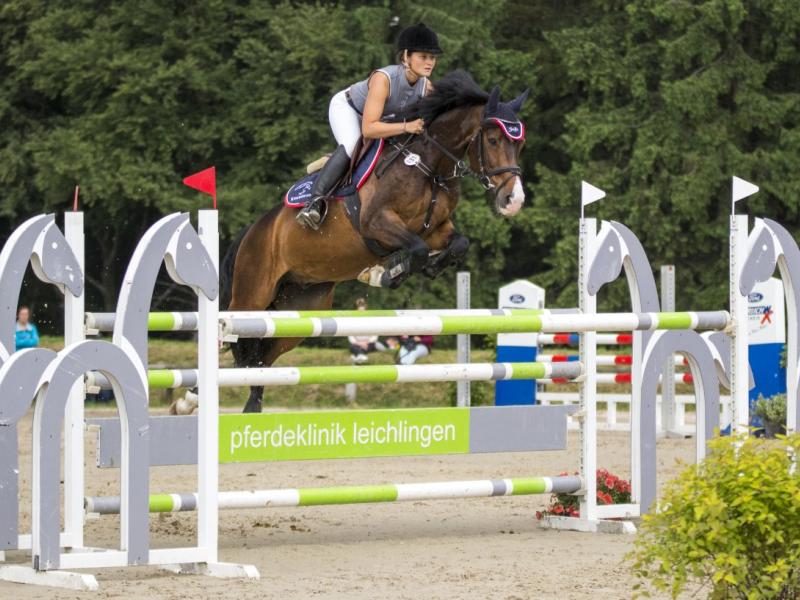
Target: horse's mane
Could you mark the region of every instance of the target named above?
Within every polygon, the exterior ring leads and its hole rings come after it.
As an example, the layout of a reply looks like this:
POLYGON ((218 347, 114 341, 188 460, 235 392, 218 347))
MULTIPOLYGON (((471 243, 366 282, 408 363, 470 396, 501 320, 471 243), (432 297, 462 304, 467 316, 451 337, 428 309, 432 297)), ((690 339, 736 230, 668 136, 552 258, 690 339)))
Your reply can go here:
POLYGON ((459 107, 487 104, 489 94, 480 88, 469 73, 463 70, 459 69, 448 73, 439 80, 435 82, 433 91, 409 108, 402 117, 407 119, 422 118, 427 123, 431 122, 442 114, 459 107))

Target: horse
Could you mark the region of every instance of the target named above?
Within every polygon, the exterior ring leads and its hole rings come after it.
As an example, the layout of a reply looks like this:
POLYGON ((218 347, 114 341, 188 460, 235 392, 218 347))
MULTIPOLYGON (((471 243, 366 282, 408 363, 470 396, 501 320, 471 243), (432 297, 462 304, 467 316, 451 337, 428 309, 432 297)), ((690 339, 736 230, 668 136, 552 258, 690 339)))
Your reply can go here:
MULTIPOLYGON (((392 150, 381 156, 375 169, 358 192, 361 213, 354 219, 342 200, 329 200, 325 223, 316 231, 298 225, 292 210, 281 203, 239 234, 221 262, 222 305, 233 311, 286 310, 325 310, 331 308, 337 283, 359 278, 379 264, 382 275, 371 282, 394 288, 416 272, 432 278, 463 259, 470 241, 455 229, 452 219, 460 198, 460 178, 474 175, 492 196, 498 214, 510 218, 519 212, 525 200, 518 158, 524 144, 524 126, 517 116, 528 94, 527 90, 510 102, 501 102, 499 86, 488 93, 481 89, 465 71, 450 72, 435 84, 434 89, 400 117, 425 119, 425 133, 389 139, 385 145, 392 150)), ((270 367, 277 358, 297 346, 303 338, 241 339, 231 347, 237 367, 270 367)), ((243 412, 261 412, 263 387, 252 387, 243 412)))

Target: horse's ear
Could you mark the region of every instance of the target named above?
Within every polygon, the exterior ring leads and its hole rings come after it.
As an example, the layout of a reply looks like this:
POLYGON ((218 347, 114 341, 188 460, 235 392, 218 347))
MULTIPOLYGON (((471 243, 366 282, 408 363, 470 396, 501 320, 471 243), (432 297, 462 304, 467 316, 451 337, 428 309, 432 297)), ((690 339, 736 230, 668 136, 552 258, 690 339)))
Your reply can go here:
POLYGON ((495 86, 491 91, 486 107, 486 114, 490 115, 496 112, 499 103, 500 97, 500 86, 495 86))
POLYGON ((530 88, 527 88, 516 98, 509 103, 510 108, 514 111, 515 115, 519 113, 524 103, 528 97, 530 92, 530 88))

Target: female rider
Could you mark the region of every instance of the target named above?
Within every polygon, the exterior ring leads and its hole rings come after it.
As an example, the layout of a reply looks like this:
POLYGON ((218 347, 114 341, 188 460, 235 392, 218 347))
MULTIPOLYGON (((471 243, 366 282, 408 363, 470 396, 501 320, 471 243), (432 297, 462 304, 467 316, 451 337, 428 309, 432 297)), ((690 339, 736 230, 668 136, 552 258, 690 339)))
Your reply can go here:
POLYGON ((398 38, 398 63, 373 71, 369 77, 334 95, 329 106, 329 119, 334 136, 339 146, 321 170, 313 185, 309 202, 297 215, 297 221, 308 228, 319 229, 325 212, 324 202, 345 172, 360 137, 376 139, 406 134, 418 134, 423 131, 424 123, 422 119, 399 122, 383 122, 400 114, 409 105, 433 89, 428 79, 436 63, 437 56, 442 53, 436 34, 422 23, 403 29, 398 38))

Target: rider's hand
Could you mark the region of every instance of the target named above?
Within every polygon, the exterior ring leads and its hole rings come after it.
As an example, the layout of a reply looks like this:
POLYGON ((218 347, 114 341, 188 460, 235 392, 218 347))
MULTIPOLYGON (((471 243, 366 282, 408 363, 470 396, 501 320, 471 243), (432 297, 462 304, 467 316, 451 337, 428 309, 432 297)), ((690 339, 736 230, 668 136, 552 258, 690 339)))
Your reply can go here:
POLYGON ((424 120, 420 118, 412 121, 404 122, 404 132, 414 134, 419 134, 423 132, 424 128, 424 120))

